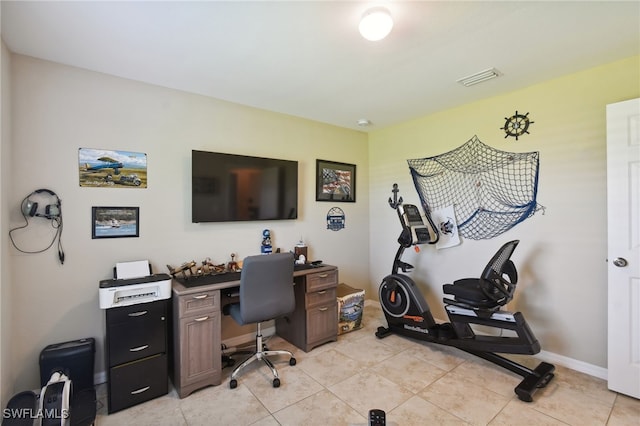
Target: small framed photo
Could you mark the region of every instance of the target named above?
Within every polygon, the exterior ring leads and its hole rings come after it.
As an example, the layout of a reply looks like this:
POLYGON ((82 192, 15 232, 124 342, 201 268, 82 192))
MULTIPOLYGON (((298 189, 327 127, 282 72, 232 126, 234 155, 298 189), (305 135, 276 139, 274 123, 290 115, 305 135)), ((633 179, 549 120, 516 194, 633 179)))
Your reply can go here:
POLYGON ((92 239, 112 238, 139 237, 139 207, 92 207, 92 239))
POLYGON ((316 201, 347 202, 356 202, 356 165, 352 164, 342 163, 318 159, 316 162, 316 201))

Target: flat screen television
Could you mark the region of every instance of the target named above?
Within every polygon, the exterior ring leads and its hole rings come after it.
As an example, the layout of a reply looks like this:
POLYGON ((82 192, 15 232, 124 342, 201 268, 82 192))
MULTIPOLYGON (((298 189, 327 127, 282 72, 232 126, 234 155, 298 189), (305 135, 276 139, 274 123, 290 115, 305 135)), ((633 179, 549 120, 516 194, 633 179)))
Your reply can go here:
POLYGON ((296 161, 247 156, 223 153, 192 150, 192 223, 210 222, 281 220, 297 219, 298 179, 298 161, 296 161))

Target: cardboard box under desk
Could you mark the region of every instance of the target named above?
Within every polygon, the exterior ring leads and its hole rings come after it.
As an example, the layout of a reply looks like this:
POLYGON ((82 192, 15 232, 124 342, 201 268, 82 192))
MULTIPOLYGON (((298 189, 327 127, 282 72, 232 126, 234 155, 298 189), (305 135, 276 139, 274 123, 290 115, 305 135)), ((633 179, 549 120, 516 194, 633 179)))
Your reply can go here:
POLYGON ((338 335, 346 333, 350 331, 358 329, 362 327, 362 322, 364 306, 364 299, 365 291, 362 289, 355 289, 344 283, 340 283, 337 287, 338 316, 338 335))

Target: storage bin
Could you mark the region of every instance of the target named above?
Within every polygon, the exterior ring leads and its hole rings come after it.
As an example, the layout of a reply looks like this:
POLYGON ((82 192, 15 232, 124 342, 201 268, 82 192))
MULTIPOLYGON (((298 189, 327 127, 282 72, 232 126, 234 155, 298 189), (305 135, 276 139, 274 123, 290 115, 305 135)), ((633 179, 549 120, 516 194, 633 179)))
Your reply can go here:
POLYGON ((365 293, 363 289, 356 289, 351 287, 344 283, 340 283, 337 287, 338 317, 338 335, 343 334, 362 327, 362 320, 364 308, 364 297, 365 293))

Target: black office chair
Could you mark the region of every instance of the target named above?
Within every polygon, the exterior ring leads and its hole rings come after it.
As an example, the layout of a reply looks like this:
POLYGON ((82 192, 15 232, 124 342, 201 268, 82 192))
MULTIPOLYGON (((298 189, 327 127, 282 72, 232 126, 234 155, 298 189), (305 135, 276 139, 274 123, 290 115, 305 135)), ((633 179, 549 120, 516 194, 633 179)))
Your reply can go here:
POLYGON ((252 323, 257 323, 256 344, 256 352, 236 368, 232 373, 230 383, 232 389, 237 387, 237 376, 244 367, 257 360, 262 360, 271 370, 274 376, 273 387, 280 387, 280 381, 278 373, 273 364, 267 357, 271 356, 286 355, 290 357, 289 364, 294 366, 296 362, 292 352, 284 350, 267 350, 263 343, 261 329, 261 322, 284 316, 294 311, 295 307, 295 300, 293 282, 294 259, 292 253, 280 253, 266 255, 250 256, 244 259, 241 274, 239 294, 240 302, 230 306, 229 312, 233 319, 241 325, 252 323))
POLYGON ((518 277, 516 268, 510 258, 520 240, 514 240, 505 244, 499 249, 486 266, 480 278, 468 278, 457 280, 450 284, 443 285, 443 293, 453 295, 454 299, 444 298, 444 303, 481 312, 490 313, 505 305, 513 298, 513 294, 516 288, 518 277))

